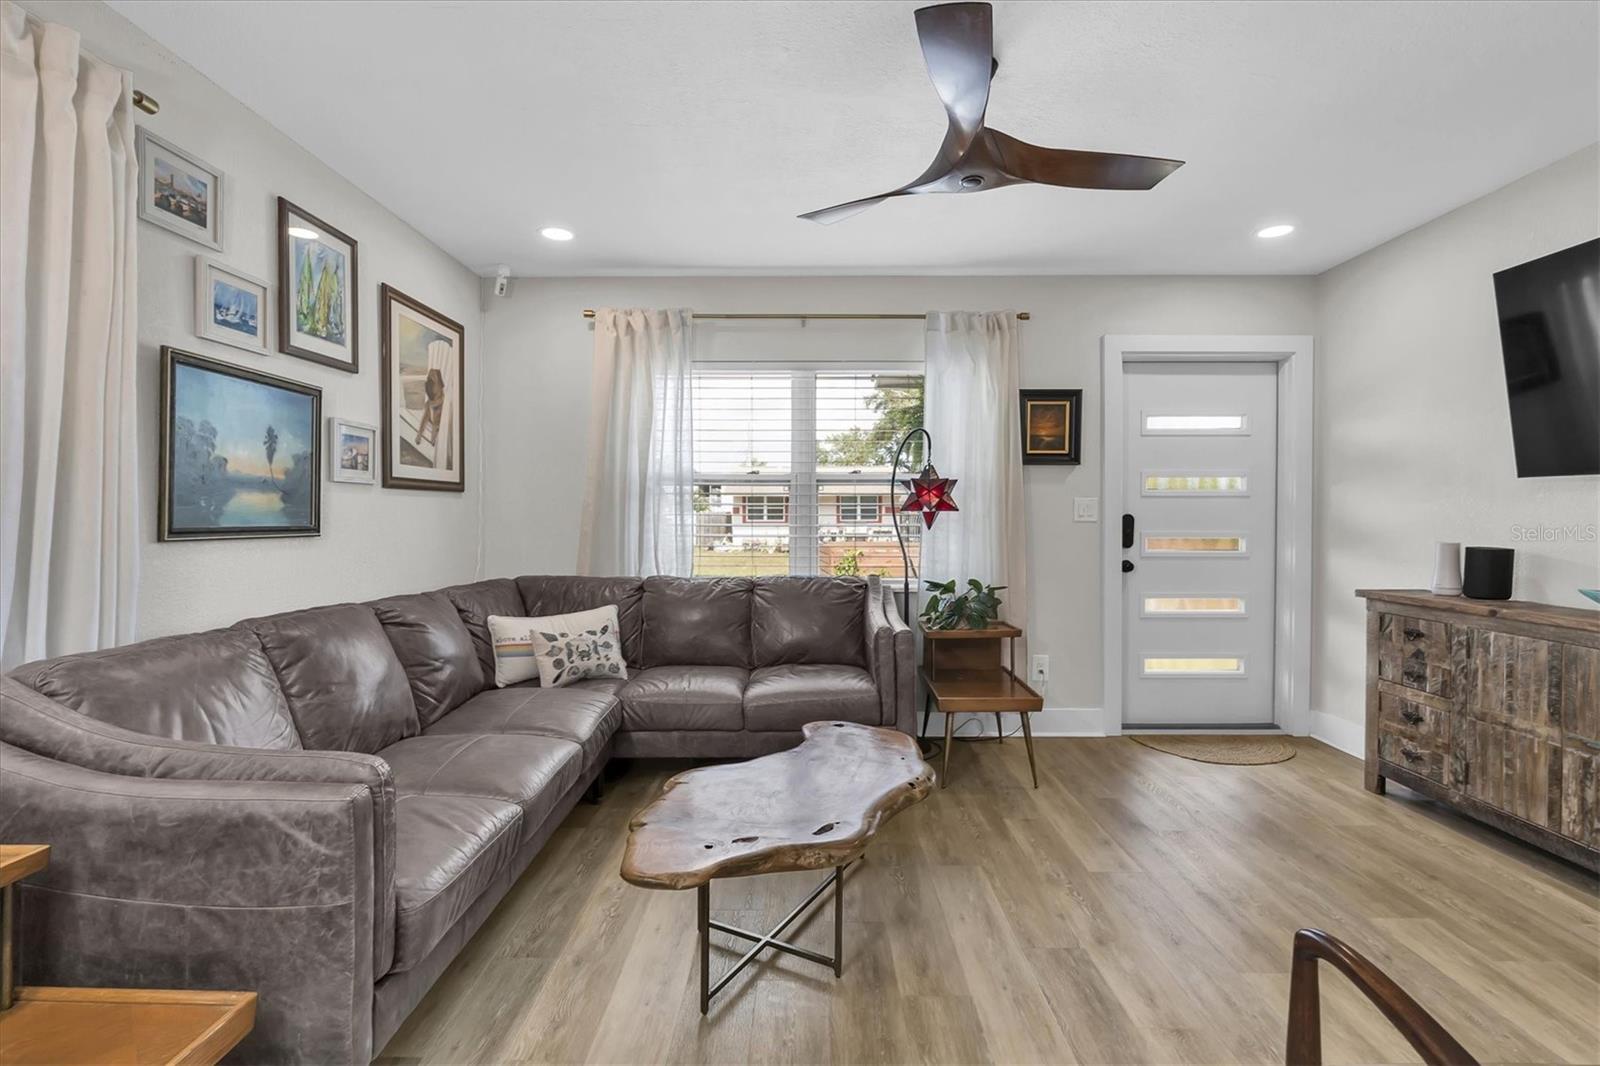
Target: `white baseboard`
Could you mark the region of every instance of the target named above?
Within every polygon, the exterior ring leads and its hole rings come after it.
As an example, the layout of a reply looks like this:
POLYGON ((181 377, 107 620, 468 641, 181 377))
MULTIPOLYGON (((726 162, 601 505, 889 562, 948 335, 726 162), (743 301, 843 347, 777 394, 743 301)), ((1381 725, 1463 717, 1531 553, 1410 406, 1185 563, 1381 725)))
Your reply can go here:
MULTIPOLYGON (((1104 737, 1101 708, 1046 708, 1032 714, 1030 723, 1034 737, 1104 737)), ((963 737, 996 735, 993 713, 973 712, 956 713, 956 728, 963 737)), ((936 710, 929 720, 928 735, 935 739, 942 738, 944 730, 944 715, 936 710)), ((1020 726, 1014 713, 1002 713, 1002 720, 1007 736, 1020 732, 1020 726)), ((919 711, 918 726, 922 722, 919 711)))
POLYGON ((1357 758, 1364 757, 1365 739, 1365 730, 1362 722, 1319 711, 1310 711, 1311 725, 1309 736, 1357 758))

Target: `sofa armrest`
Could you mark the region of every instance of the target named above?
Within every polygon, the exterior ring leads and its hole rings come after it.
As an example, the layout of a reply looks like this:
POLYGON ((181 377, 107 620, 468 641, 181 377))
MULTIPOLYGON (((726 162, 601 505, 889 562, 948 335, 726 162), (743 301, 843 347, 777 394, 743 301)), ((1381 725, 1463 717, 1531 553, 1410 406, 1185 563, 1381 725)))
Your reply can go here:
POLYGON ((79 713, 9 677, 0 677, 0 741, 49 759, 108 774, 157 779, 209 781, 296 782, 359 786, 368 792, 373 813, 372 856, 374 915, 373 968, 380 977, 393 962, 395 919, 396 806, 393 774, 386 761, 374 755, 347 752, 234 748, 156 737, 123 729, 79 713))
POLYGON ((367 1062, 371 1059, 373 806, 370 790, 357 784, 159 779, 101 773, 0 744, 0 840, 51 844, 50 866, 20 884, 21 980, 30 984, 248 990, 259 994, 255 1028, 235 1054, 250 1062, 367 1062))
POLYGON ((912 735, 916 733, 914 703, 916 672, 913 633, 902 618, 894 602, 892 590, 875 575, 868 578, 866 634, 868 666, 877 683, 882 703, 882 723, 912 735))

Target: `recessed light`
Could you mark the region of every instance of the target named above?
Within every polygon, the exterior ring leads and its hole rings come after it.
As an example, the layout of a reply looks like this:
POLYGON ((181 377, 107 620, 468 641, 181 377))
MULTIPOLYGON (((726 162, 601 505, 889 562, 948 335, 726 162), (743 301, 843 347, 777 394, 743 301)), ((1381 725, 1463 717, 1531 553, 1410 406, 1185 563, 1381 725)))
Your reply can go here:
POLYGON ((305 240, 318 240, 320 235, 315 231, 304 227, 296 226, 291 226, 287 228, 287 233, 293 237, 305 240))
POLYGON ((574 232, 561 227, 549 226, 543 228, 539 231, 541 236, 549 240, 562 242, 572 240, 574 236, 574 232))
POLYGON ((1260 238, 1270 239, 1285 236, 1295 231, 1295 226, 1288 224, 1275 224, 1259 230, 1256 235, 1260 238))

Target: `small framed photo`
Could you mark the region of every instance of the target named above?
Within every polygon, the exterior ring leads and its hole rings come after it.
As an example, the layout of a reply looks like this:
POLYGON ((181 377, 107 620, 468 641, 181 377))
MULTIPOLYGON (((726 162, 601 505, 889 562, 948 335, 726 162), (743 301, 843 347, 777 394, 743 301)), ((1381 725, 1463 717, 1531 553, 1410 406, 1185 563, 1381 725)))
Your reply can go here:
POLYGON ((1019 389, 1023 464, 1080 464, 1082 389, 1019 389))
POLYGON ((232 346, 260 355, 268 355, 267 328, 269 290, 266 282, 234 270, 213 259, 197 255, 195 259, 195 279, 196 335, 201 338, 232 346))
POLYGON ((220 170, 150 133, 142 126, 136 130, 136 147, 139 169, 139 191, 138 214, 141 219, 218 251, 223 251, 224 186, 225 176, 220 170))
POLYGON ((278 201, 279 278, 278 291, 278 343, 280 352, 355 374, 359 372, 357 286, 357 240, 281 197, 278 201))
POLYGON ((377 430, 374 426, 337 417, 329 417, 330 480, 340 482, 371 485, 376 483, 376 470, 377 430))

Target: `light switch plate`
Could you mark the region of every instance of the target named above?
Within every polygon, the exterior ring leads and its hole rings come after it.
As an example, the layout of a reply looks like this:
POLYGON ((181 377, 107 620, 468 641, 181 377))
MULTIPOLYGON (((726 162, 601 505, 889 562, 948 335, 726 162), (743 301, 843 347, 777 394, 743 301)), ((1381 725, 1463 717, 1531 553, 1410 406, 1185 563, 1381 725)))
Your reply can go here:
POLYGON ((1098 522, 1098 498, 1084 497, 1076 497, 1074 501, 1073 518, 1075 522, 1098 522))

